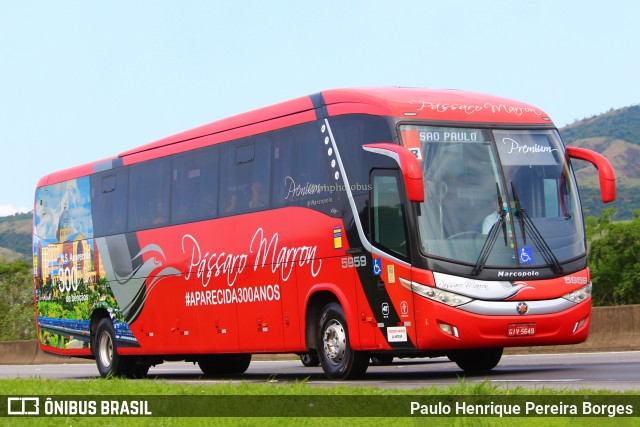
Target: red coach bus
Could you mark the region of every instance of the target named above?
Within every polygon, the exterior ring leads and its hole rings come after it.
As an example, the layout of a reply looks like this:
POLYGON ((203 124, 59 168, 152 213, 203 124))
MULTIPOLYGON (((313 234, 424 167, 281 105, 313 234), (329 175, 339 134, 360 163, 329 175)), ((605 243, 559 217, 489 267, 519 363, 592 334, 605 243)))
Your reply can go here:
POLYGON ((552 121, 538 108, 508 99, 454 90, 377 88, 327 91, 222 120, 127 151, 112 158, 47 175, 39 181, 34 199, 34 286, 40 349, 55 354, 96 359, 100 375, 145 376, 151 366, 166 360, 196 361, 206 375, 244 373, 254 353, 298 353, 306 365, 320 364, 329 379, 350 379, 364 374, 370 362, 387 363, 394 357, 448 357, 466 372, 488 371, 498 364, 504 347, 582 343, 590 328, 591 288, 581 207, 570 158, 590 161, 598 169, 603 203, 615 200, 614 170, 603 156, 587 150, 564 146, 552 121))

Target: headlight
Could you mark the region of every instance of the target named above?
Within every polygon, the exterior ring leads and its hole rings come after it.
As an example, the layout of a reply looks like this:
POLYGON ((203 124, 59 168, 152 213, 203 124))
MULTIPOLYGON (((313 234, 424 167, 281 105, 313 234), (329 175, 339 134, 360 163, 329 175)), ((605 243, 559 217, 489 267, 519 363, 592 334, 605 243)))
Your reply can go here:
POLYGON ((592 282, 583 287, 577 290, 562 296, 566 299, 577 304, 587 299, 591 296, 592 292, 592 282))
POLYGON ((427 298, 453 307, 468 303, 474 299, 465 296, 435 288, 416 283, 417 282, 411 282, 411 287, 412 291, 427 298))

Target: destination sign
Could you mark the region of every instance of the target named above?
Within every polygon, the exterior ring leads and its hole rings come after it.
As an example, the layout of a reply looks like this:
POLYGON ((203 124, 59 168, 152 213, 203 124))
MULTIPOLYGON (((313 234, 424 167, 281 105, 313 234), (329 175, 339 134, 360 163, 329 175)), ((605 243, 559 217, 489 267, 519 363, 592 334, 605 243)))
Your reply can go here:
POLYGON ((477 129, 444 128, 443 128, 429 128, 429 130, 422 130, 417 133, 421 142, 444 142, 448 143, 457 142, 473 143, 480 142, 485 142, 484 136, 482 131, 477 129))

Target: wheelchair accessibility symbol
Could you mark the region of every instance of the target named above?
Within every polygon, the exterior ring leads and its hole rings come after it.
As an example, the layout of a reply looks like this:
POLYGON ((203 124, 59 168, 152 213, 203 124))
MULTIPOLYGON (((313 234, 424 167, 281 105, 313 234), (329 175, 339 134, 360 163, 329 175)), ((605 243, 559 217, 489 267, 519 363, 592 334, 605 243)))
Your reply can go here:
POLYGON ((519 258, 520 264, 531 264, 533 263, 533 259, 532 248, 530 247, 521 247, 520 250, 519 254, 519 258))
POLYGON ((374 258, 373 261, 373 274, 377 276, 381 275, 382 271, 382 261, 383 260, 374 258))

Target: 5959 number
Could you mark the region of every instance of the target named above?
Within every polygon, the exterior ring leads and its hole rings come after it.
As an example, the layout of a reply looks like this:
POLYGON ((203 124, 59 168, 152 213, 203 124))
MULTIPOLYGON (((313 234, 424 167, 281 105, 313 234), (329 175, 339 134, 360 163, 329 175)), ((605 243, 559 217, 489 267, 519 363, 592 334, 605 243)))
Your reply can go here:
POLYGON ((341 265, 343 269, 350 268, 355 268, 362 267, 367 265, 367 260, 365 255, 360 255, 362 256, 346 257, 341 258, 341 265))

